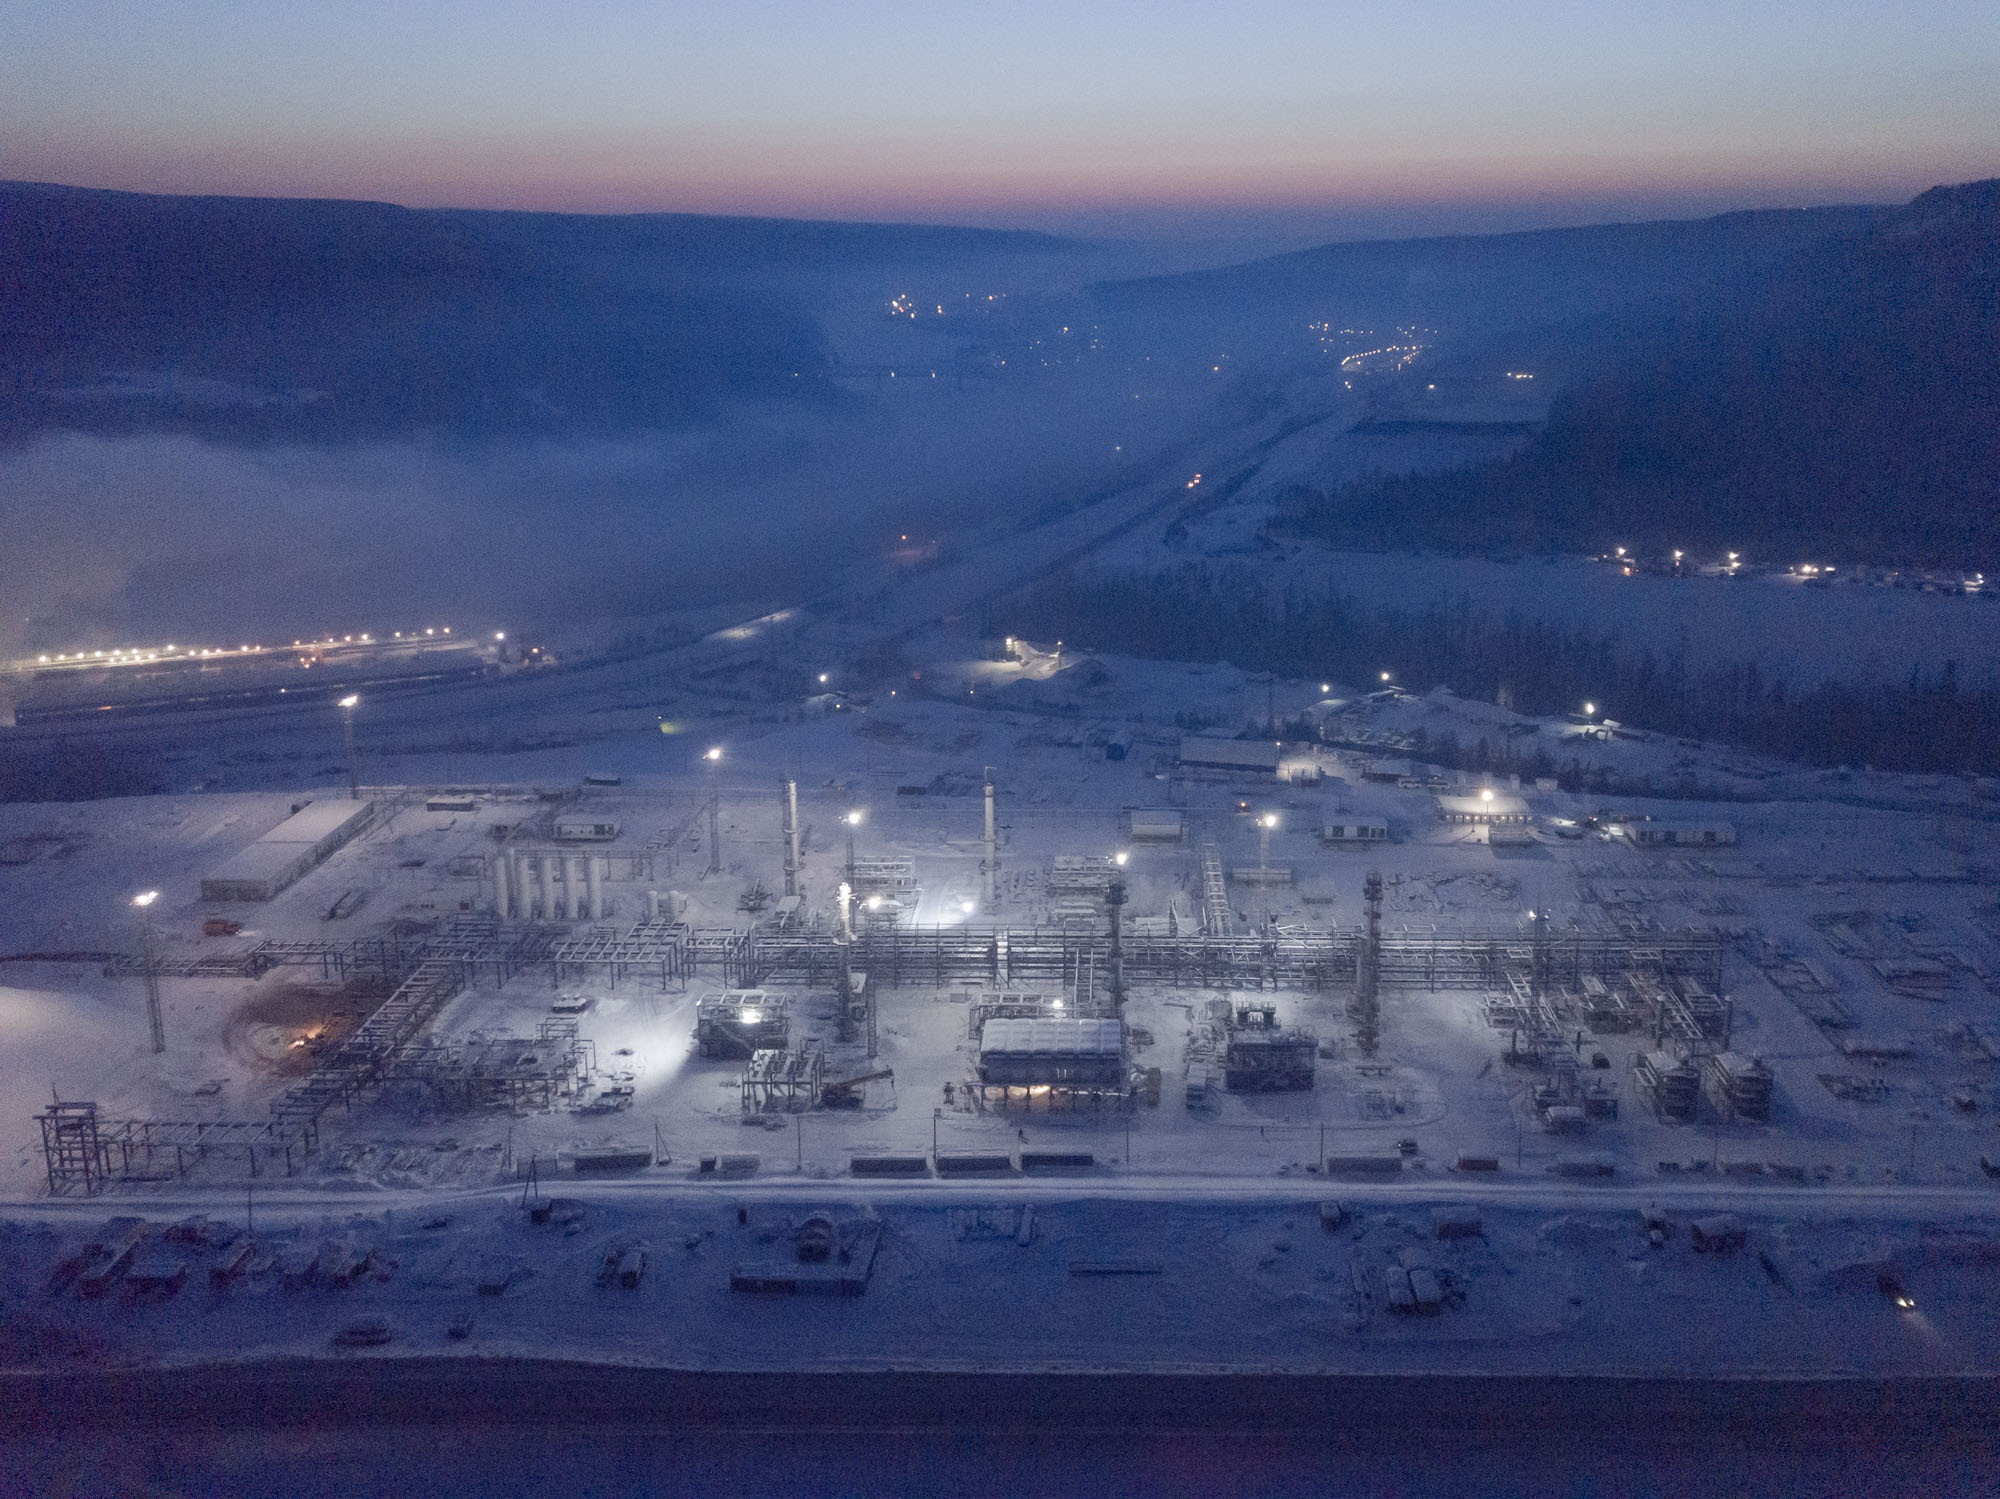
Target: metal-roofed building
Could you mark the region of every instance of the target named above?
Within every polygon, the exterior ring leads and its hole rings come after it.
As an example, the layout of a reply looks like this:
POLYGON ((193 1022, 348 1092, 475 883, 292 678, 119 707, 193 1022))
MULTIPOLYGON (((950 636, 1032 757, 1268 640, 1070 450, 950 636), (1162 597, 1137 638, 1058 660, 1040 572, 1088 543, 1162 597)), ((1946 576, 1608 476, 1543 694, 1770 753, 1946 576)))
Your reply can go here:
POLYGON ((201 899, 211 901, 269 901, 365 829, 377 811, 375 801, 329 800, 309 803, 222 865, 214 874, 201 880, 201 899))
POLYGON ((1179 763, 1186 767, 1262 774, 1275 778, 1278 774, 1283 748, 1275 741, 1266 739, 1246 740, 1186 736, 1180 742, 1179 763))
POLYGON ((1531 818, 1524 798, 1511 793, 1493 791, 1468 794, 1441 794, 1436 797, 1441 818, 1447 822, 1473 825, 1526 824, 1531 818))
POLYGON ((997 1085, 1039 1085, 1118 1086, 1125 1078, 1123 1023, 1115 1018, 1063 1018, 997 1018, 987 1020, 981 1027, 979 1069, 982 1082, 997 1085))

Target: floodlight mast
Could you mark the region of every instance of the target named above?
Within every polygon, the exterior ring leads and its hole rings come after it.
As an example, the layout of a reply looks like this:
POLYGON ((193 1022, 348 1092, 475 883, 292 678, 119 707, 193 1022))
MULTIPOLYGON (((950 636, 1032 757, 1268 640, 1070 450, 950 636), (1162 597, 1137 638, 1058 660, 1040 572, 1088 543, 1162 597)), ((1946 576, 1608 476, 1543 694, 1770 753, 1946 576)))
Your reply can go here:
POLYGON ((359 694, 350 694, 338 701, 337 706, 344 710, 344 736, 350 786, 350 799, 359 801, 358 774, 358 762, 355 732, 355 711, 360 700, 359 694))
POLYGON ((146 982, 151 1051, 157 1055, 165 1051, 163 1020, 158 987, 158 976, 151 910, 160 893, 156 890, 149 890, 133 897, 132 904, 141 912, 144 969, 146 982))

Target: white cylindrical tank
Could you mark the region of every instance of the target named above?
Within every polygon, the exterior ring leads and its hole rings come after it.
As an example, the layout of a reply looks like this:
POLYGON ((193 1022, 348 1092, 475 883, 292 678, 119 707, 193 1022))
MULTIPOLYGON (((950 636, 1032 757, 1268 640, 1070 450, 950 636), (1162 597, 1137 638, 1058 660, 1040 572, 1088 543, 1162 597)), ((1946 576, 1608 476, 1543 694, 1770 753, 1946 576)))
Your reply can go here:
POLYGON ((608 857, 601 855, 590 855, 588 865, 588 897, 590 918, 595 921, 602 921, 606 915, 604 884, 608 871, 608 857))
POLYGON ((656 922, 660 920, 661 909, 660 892, 655 889, 651 889, 646 892, 647 908, 647 921, 656 922))
POLYGON ((492 861, 490 870, 491 894, 494 916, 501 921, 507 921, 510 917, 510 895, 507 865, 504 855, 496 855, 492 861))
POLYGON ((587 914, 584 893, 586 858, 581 855, 569 855, 565 861, 565 897, 564 908, 566 918, 573 921, 581 919, 587 914))
POLYGON ((548 855, 536 855, 532 857, 534 863, 538 917, 546 922, 556 918, 551 861, 548 855))

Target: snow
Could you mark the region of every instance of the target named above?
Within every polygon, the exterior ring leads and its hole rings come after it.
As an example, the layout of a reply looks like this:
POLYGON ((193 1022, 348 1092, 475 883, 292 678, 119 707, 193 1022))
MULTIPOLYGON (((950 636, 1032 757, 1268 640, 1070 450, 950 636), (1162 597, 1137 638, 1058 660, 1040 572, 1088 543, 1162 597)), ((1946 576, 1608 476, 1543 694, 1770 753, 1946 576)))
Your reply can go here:
MULTIPOLYGON (((105 725, 107 739, 148 744, 182 785, 232 788, 58 806, 0 805, 0 957, 0 1011, 0 1296, 14 1315, 135 1363, 325 1351, 342 1324, 379 1315, 402 1352, 564 1355, 699 1368, 1178 1368, 1933 1372, 1994 1367, 1985 1255, 2000 1208, 1980 1157, 2000 1158, 1991 1005, 2000 984, 1994 821, 1960 779, 1822 774, 1719 747, 1535 719, 1451 696, 1253 679, 1238 670, 1024 649, 1008 663, 981 659, 972 604, 1047 567, 1164 520, 1157 491, 1138 486, 990 549, 636 657, 458 687, 359 710, 363 782, 394 810, 267 904, 204 903, 199 885, 316 789, 344 783, 338 719, 308 711, 105 725), (738 1065, 693 1056, 694 1005, 722 976, 663 987, 645 972, 565 978, 615 1101, 603 1111, 448 1115, 410 1086, 326 1115, 315 1154, 257 1179, 255 1213, 275 1266, 217 1300, 191 1287, 169 1302, 47 1300, 48 1271, 113 1213, 230 1218, 248 1207, 241 1161, 194 1162, 186 1180, 122 1185, 93 1202, 47 1200, 34 1113, 56 1092, 125 1118, 260 1119, 297 1076, 341 997, 316 971, 161 980, 168 1049, 149 1052, 141 981, 103 975, 104 955, 139 949, 133 892, 152 887, 159 952, 169 962, 281 940, 369 938, 485 909, 481 865, 506 830, 562 812, 618 823, 611 881, 612 929, 640 920, 649 890, 682 892, 695 927, 742 927, 747 890, 783 891, 779 781, 798 778, 806 920, 829 924, 852 809, 858 857, 914 861, 920 926, 1047 926, 1059 916, 1053 861, 1127 852, 1128 919, 1193 918, 1202 906, 1199 848, 1213 842, 1225 868, 1256 868, 1267 814, 1270 859, 1291 881, 1228 886, 1240 929, 1354 932, 1366 872, 1382 873, 1388 933, 1526 933, 1531 909, 1558 930, 1723 932, 1737 1052, 1762 1058, 1776 1078, 1771 1122, 1672 1124, 1653 1117, 1631 1076, 1648 1034, 1588 1036, 1621 1107, 1576 1140, 1545 1131, 1475 992, 1387 991, 1378 1057, 1358 1052, 1343 992, 1135 984, 1124 1011, 1133 1063, 1162 1071, 1161 1102, 1126 1113, 1007 1111, 969 1095, 971 1005, 1003 991, 974 983, 881 985, 879 1056, 838 1038, 833 993, 788 987, 795 1031, 825 1043, 829 1079, 887 1068, 858 1109, 744 1118, 738 1065), (1595 796, 1493 784, 1527 803, 1530 843, 1510 850, 1438 819, 1435 791, 1475 796, 1482 778, 1448 772, 1444 788, 1366 781, 1370 761, 1409 758, 1419 731, 1579 760, 1622 789, 1595 796), (1188 1045, 1215 1003, 1248 997, 1325 1043, 1312 1091, 1185 1099, 1188 1045), (730 1265, 783 1254, 791 1228, 814 1210, 880 1227, 881 1249, 862 1297, 758 1299, 726 1290, 730 1265), (1320 772, 1311 786, 1251 771, 1176 771, 1183 732, 1237 733, 1272 711, 1316 716, 1328 742, 1285 755, 1320 772), (1096 1163, 1078 1179, 855 1181, 856 1154, 927 1155, 1088 1151, 1096 1163), (1750 1225, 1747 1252, 1727 1259, 1647 1247, 1637 1209, 1657 1200, 1676 1220, 1727 1208, 1750 1225), (374 1247, 393 1274, 341 1290, 283 1289, 282 1260, 333 1236, 374 1247), (1585 824, 1594 814, 1735 827, 1734 847, 1646 850, 1585 824), (1450 1303, 1437 1317, 1391 1318, 1378 1301, 1391 1263, 1434 1269, 1450 1303), (855 684, 808 712, 805 690, 886 640, 922 675, 855 684), (981 913, 981 783, 990 767, 1000 789, 1000 911, 981 913), (577 1151, 660 1148, 670 1160, 629 1180, 575 1180, 577 1151), (544 1191, 586 1203, 578 1231, 528 1225, 515 1204, 531 1171, 544 1191), (607 1248, 643 1238, 653 1267, 633 1292, 594 1284, 607 1248), (1311 1168, 1333 1155, 1396 1158, 1394 1180, 1335 1184, 1311 1168), (1132 809, 1174 810, 1188 823, 1182 842, 1127 844, 1132 809), (1906 1273, 1914 1310, 1848 1284, 1888 1257, 1906 1273), (1473 1201, 1484 1236, 1437 1242, 1430 1208, 1473 1201), (717 746, 723 872, 707 876, 708 747, 717 746), (1322 846, 1320 828, 1369 822, 1392 834, 1364 851, 1322 846), (701 1157, 756 1154, 754 1177, 704 1181, 701 1157), (1157 1262, 1158 1275, 1073 1276, 1078 1260, 1157 1262), (496 1256, 524 1272, 497 1299, 470 1288, 496 1256), (1318 1201, 1351 1200, 1353 1227, 1324 1234, 1318 1201), (1906 1037, 1903 1056, 1856 1056, 1855 1038, 1906 1037), (451 786, 476 809, 428 811, 428 792, 451 786), (1491 1182, 1451 1170, 1462 1155, 1497 1159, 1491 1182), (1559 1174, 1585 1155, 1611 1163, 1604 1181, 1559 1174), (237 937, 202 937, 208 916, 245 922, 237 937), (469 1310, 475 1336, 457 1343, 443 1329, 469 1310)), ((534 1034, 558 992, 545 966, 464 989, 431 1026, 441 1044, 534 1034)), ((1675 597, 1756 598, 1765 585, 1694 582, 1675 597)))

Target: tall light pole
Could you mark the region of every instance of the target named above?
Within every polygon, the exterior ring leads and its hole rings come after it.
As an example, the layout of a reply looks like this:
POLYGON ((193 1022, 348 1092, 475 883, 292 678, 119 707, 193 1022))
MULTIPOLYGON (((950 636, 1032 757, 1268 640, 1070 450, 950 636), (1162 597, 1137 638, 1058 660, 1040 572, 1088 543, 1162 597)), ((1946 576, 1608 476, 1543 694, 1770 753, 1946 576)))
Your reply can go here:
POLYGON ((162 1054, 166 1048, 158 985, 158 979, 151 908, 158 897, 158 890, 151 890, 136 895, 131 903, 141 912, 143 949, 151 1048, 155 1054, 162 1054))
POLYGON ((846 834, 846 871, 847 883, 851 890, 855 886, 856 855, 855 850, 855 829, 863 820, 864 814, 862 810, 856 809, 848 811, 843 818, 846 834))
POLYGON ((350 785, 350 799, 359 801, 358 776, 358 763, 355 732, 355 711, 359 702, 359 694, 350 694, 338 701, 338 705, 343 711, 345 744, 350 785))
POLYGON ((1271 916, 1271 900, 1268 855, 1271 832, 1280 824, 1277 813, 1265 813, 1257 819, 1260 837, 1259 874, 1259 889, 1263 904, 1265 920, 1268 927, 1271 916))
POLYGON ((708 762, 710 781, 709 816, 709 832, 710 860, 708 870, 709 875, 720 875, 722 868, 719 839, 719 766, 722 756, 722 748, 718 746, 707 750, 703 758, 708 762))

